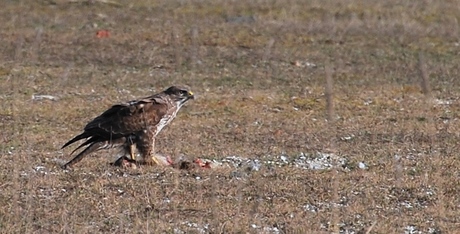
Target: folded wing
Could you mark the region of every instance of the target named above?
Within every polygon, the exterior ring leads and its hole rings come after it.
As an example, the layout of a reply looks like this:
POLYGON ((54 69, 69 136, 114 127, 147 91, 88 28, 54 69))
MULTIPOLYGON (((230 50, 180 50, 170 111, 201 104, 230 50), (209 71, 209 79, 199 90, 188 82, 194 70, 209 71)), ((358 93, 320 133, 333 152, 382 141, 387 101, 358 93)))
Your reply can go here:
POLYGON ((76 136, 61 147, 64 148, 82 139, 88 139, 77 147, 72 153, 85 146, 88 146, 69 162, 63 166, 65 168, 79 161, 85 156, 100 149, 110 148, 126 144, 128 140, 135 136, 137 133, 146 129, 150 126, 154 126, 158 124, 161 118, 168 110, 167 105, 160 96, 151 96, 126 103, 113 106, 87 124, 84 129, 84 132, 76 136))

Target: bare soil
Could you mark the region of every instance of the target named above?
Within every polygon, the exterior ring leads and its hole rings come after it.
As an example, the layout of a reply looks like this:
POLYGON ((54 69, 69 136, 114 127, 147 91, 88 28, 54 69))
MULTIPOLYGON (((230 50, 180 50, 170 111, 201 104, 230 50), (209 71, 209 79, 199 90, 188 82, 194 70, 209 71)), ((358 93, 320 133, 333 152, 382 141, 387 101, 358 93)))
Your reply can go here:
POLYGON ((339 1, 293 0, 254 1, 102 0, 57 0, 35 1, 2 1, 0 12, 0 149, 0 232, 5 233, 456 233, 460 230, 459 111, 460 80, 459 1, 368 1, 346 0, 339 1), (202 158, 223 164, 220 168, 183 170, 161 167, 118 168, 109 164, 115 161, 114 151, 102 151, 84 159, 71 170, 60 170, 59 163, 70 159, 71 149, 59 150, 65 142, 80 132, 86 123, 113 104, 153 94, 175 84, 189 85, 197 97, 181 110, 175 120, 158 135, 157 152, 173 157, 202 158), (331 77, 332 89, 326 92, 326 76, 331 77))

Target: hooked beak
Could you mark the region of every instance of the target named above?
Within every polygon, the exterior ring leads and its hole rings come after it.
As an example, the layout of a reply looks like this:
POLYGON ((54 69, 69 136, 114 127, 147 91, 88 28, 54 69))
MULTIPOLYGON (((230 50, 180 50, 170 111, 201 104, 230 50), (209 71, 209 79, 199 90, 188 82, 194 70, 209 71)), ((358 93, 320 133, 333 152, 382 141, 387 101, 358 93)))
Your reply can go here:
POLYGON ((193 92, 189 91, 188 94, 188 99, 194 99, 194 95, 193 92))

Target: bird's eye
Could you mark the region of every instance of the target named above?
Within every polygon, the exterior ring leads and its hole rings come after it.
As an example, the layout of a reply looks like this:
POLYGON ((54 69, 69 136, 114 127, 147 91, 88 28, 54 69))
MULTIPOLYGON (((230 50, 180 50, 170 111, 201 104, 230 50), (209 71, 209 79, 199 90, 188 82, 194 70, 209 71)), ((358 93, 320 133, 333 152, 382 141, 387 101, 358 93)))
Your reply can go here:
POLYGON ((184 96, 185 96, 189 93, 185 90, 180 90, 180 94, 184 96))

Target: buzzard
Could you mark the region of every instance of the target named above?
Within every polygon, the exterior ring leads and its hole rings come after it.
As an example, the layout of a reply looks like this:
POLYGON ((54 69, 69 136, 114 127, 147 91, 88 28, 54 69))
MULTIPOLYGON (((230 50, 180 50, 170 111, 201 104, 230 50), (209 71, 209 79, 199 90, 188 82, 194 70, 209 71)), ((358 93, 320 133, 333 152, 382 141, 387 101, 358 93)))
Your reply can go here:
POLYGON ((65 169, 80 161, 84 157, 89 154, 102 149, 117 148, 121 148, 121 156, 130 155, 132 161, 135 159, 134 152, 136 147, 145 164, 159 164, 154 154, 154 148, 155 138, 160 131, 173 120, 180 109, 187 101, 194 98, 193 93, 184 87, 176 86, 172 86, 160 93, 147 97, 135 100, 122 104, 118 104, 113 106, 94 119, 85 126, 83 133, 76 136, 61 147, 64 148, 82 139, 87 139, 70 154, 86 146, 86 148, 79 153, 71 160, 61 167, 65 169))

